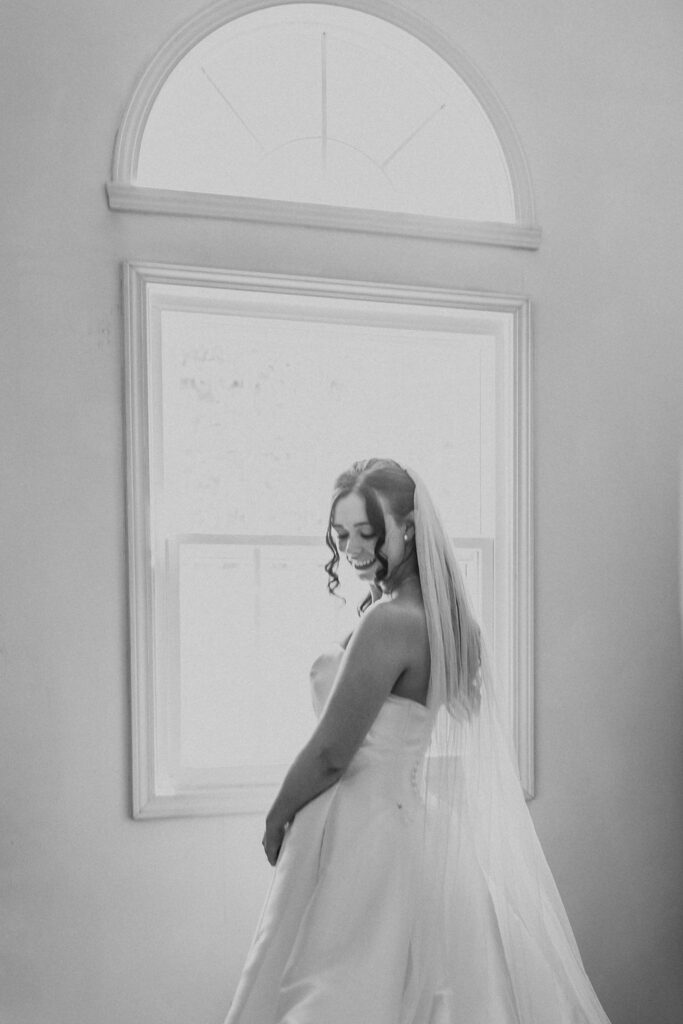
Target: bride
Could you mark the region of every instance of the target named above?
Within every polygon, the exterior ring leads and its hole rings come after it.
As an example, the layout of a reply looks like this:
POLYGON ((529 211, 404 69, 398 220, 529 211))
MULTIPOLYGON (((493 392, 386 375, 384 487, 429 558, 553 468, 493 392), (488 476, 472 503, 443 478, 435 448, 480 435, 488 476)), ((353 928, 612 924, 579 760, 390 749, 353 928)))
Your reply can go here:
POLYGON ((332 594, 337 589, 339 560, 343 555, 369 588, 357 627, 345 645, 335 645, 316 660, 310 673, 319 724, 288 772, 267 817, 263 845, 275 873, 226 1024, 609 1024, 585 972, 560 898, 535 833, 496 706, 495 688, 483 637, 471 611, 455 557, 427 491, 418 477, 391 460, 372 459, 357 463, 336 480, 326 537, 332 556, 326 567, 332 594))

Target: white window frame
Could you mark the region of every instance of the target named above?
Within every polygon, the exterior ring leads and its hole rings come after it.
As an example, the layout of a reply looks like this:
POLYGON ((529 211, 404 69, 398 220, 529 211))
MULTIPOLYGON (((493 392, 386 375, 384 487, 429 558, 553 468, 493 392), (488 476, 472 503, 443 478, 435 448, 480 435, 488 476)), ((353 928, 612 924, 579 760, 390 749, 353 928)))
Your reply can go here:
POLYGON ((441 328, 456 316, 461 330, 465 310, 469 330, 495 335, 504 384, 498 403, 507 470, 497 482, 504 496, 493 556, 494 574, 506 583, 495 587, 493 599, 494 643, 498 673, 507 683, 507 713, 516 747, 520 775, 527 797, 533 796, 534 760, 533 737, 533 590, 531 424, 531 361, 529 300, 524 297, 228 271, 158 264, 129 263, 124 266, 127 483, 130 607, 133 752, 133 813, 138 818, 254 812, 266 809, 277 787, 269 770, 241 770, 195 781, 169 772, 168 751, 171 747, 173 696, 155 656, 155 560, 150 513, 151 486, 149 385, 152 371, 150 342, 152 319, 158 312, 150 298, 157 284, 257 292, 265 296, 324 297, 338 303, 346 300, 393 304, 397 312, 409 307, 414 321, 416 307, 424 311, 424 323, 439 323, 441 328))

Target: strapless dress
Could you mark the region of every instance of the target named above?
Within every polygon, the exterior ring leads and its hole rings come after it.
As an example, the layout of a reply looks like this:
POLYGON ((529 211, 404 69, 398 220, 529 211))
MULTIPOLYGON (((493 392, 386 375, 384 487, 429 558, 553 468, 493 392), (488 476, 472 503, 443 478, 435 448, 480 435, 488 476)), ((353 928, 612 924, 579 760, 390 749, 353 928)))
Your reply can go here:
MULTIPOLYGON (((402 1008, 406 988, 410 983, 411 940, 415 915, 416 832, 420 797, 416 778, 431 732, 429 712, 418 702, 392 694, 388 697, 340 781, 301 809, 288 829, 248 958, 226 1024, 403 1024, 402 1008)), ((333 684, 344 649, 336 644, 321 654, 311 669, 312 698, 316 713, 320 716, 333 684)))

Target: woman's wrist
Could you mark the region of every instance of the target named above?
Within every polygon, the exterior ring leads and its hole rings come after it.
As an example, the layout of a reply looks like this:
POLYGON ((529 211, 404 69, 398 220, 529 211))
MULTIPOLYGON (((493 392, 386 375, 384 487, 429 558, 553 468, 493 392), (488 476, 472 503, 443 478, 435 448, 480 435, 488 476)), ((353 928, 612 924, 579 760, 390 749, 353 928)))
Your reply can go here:
POLYGON ((284 829, 289 819, 283 812, 276 802, 271 807, 266 816, 266 827, 273 830, 284 829))

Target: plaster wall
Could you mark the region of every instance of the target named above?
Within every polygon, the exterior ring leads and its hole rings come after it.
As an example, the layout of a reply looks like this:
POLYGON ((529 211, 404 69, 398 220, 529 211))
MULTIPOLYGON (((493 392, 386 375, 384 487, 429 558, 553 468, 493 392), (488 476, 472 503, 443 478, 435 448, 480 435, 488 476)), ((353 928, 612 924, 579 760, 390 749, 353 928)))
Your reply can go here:
POLYGON ((3 452, 1 657, 4 707, 0 722, 1 834, 0 1018, 10 1024, 221 1024, 270 874, 260 851, 261 821, 251 817, 135 822, 130 817, 130 733, 124 501, 121 260, 136 259, 529 294, 534 306, 537 795, 531 810, 571 917, 587 968, 614 1024, 675 1024, 683 1018, 682 938, 681 651, 677 590, 677 471, 683 421, 680 167, 683 163, 683 7, 675 0, 528 0, 520 2, 425 0, 413 6, 472 58, 509 110, 529 160, 544 242, 537 253, 284 227, 111 213, 104 194, 115 132, 134 81, 166 38, 200 7, 189 0, 120 0, 116 5, 70 0, 53 5, 9 2, 0 11, 0 73, 5 125, 0 157, 3 198, 0 375, 3 452))

